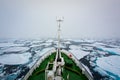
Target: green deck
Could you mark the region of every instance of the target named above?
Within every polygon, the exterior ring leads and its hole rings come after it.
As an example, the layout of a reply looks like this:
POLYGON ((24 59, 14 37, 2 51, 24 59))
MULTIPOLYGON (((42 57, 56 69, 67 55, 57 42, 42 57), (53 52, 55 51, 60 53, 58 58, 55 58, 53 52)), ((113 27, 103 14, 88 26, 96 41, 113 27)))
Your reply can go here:
POLYGON ((63 53, 61 54, 64 59, 65 63, 65 66, 64 67, 62 77, 63 75, 64 80, 68 80, 67 77, 69 74, 69 80, 88 80, 85 75, 82 74, 82 72, 78 66, 76 66, 75 62, 66 55, 63 53))
MULTIPOLYGON (((68 57, 68 56, 63 53, 61 54, 64 59, 65 63, 63 70, 62 77, 63 75, 64 80, 68 80, 67 77, 69 74, 69 80, 88 80, 82 73, 82 71, 78 68, 80 67, 77 67, 73 60, 68 57)), ((55 53, 57 52, 54 53, 44 60, 40 65, 32 74, 28 79, 29 80, 45 80, 45 69, 47 66, 48 62, 53 61, 55 58, 56 54, 55 53)))
POLYGON ((54 52, 53 54, 46 58, 40 65, 32 74, 28 79, 29 80, 45 80, 45 70, 47 66, 48 62, 53 61, 55 58, 56 54, 54 52))

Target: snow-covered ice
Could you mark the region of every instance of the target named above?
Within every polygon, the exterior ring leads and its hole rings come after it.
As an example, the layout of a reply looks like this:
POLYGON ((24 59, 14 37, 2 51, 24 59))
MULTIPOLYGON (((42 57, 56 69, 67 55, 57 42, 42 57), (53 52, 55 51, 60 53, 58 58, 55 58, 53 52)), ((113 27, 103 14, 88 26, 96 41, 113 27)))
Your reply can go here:
POLYGON ((69 50, 78 60, 89 54, 89 52, 86 52, 80 49, 80 47, 73 45, 71 45, 70 48, 70 50, 69 50))
POLYGON ((96 48, 105 52, 107 52, 111 54, 116 54, 120 55, 120 50, 119 46, 114 46, 116 45, 111 46, 113 45, 108 45, 104 43, 96 42, 94 44, 90 44, 91 46, 96 47, 96 48), (108 46, 110 47, 105 47, 108 46))
POLYGON ((51 47, 52 48, 46 48, 41 51, 36 51, 36 53, 40 56, 44 55, 44 54, 50 50, 55 49, 51 47))
POLYGON ((116 54, 120 55, 120 49, 118 48, 110 48, 100 47, 98 48, 104 50, 102 51, 108 52, 112 54, 116 54))
POLYGON ((18 54, 7 54, 0 56, 0 63, 5 64, 13 65, 20 64, 24 64, 28 62, 29 62, 29 58, 31 57, 31 53, 27 52, 26 53, 18 54))
POLYGON ((107 76, 108 75, 106 71, 105 71, 99 67, 95 67, 94 70, 99 73, 99 74, 103 76, 107 76))
POLYGON ((51 43, 43 43, 39 45, 45 45, 43 46, 47 47, 49 46, 53 44, 51 43))
POLYGON ((23 46, 23 44, 19 44, 9 43, 0 43, 0 47, 6 47, 19 46, 23 46))
POLYGON ((45 42, 47 43, 51 43, 55 40, 49 39, 45 42))
POLYGON ((30 49, 27 47, 10 47, 2 51, 5 52, 24 52, 30 49))
POLYGON ((118 76, 120 77, 120 61, 119 63, 120 59, 120 56, 110 56, 108 57, 98 58, 97 62, 96 60, 97 65, 106 71, 113 73, 118 76))

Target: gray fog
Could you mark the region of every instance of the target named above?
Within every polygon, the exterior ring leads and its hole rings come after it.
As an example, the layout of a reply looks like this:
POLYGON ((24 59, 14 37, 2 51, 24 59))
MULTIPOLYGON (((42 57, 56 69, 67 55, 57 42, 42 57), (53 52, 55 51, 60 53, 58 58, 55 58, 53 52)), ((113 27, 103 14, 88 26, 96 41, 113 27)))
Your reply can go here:
POLYGON ((0 0, 0 38, 48 38, 46 37, 52 38, 56 37, 57 33, 57 29, 56 16, 64 16, 64 21, 61 28, 62 30, 61 34, 63 38, 120 38, 120 13, 120 0, 0 0))

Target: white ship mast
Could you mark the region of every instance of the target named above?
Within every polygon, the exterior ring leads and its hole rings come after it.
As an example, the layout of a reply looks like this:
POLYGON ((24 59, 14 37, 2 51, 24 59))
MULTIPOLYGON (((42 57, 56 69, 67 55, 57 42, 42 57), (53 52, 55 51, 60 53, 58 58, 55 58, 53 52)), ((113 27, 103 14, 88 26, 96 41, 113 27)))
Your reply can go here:
POLYGON ((57 52, 56 56, 55 61, 51 63, 49 62, 45 71, 45 80, 63 80, 62 77, 62 73, 61 75, 63 68, 64 63, 65 64, 63 57, 61 57, 60 46, 60 33, 61 29, 60 31, 61 23, 63 21, 63 17, 57 17, 58 29, 58 48, 56 54, 57 52), (49 65, 53 65, 53 68, 51 70, 49 69, 49 65))
POLYGON ((62 16, 58 17, 57 17, 56 21, 57 19, 58 29, 58 49, 60 52, 60 34, 61 28, 60 30, 61 24, 61 22, 63 22, 64 17, 62 16))

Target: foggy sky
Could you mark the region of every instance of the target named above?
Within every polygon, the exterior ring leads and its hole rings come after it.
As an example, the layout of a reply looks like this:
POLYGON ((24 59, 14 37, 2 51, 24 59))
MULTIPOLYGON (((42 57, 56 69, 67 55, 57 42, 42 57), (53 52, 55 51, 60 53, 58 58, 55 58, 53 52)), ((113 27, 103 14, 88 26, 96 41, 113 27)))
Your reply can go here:
POLYGON ((67 38, 120 38, 120 13, 120 0, 0 0, 0 38, 34 38, 51 37, 55 38, 57 34, 57 29, 56 16, 64 16, 64 21, 61 28, 62 30, 62 34, 61 32, 62 37, 67 38))

